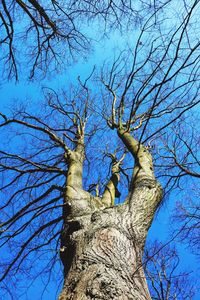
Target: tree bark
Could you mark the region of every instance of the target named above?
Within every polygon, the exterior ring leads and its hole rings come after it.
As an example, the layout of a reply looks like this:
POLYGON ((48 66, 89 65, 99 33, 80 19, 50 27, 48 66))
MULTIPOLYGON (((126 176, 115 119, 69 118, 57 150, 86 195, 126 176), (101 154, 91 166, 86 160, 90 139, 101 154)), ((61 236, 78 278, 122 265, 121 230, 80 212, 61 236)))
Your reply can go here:
MULTIPOLYGON (((135 161, 132 180, 129 193, 125 203, 118 206, 113 206, 111 197, 107 192, 103 195, 104 201, 99 197, 95 197, 83 190, 80 184, 74 186, 66 185, 66 192, 64 217, 65 216, 63 231, 61 237, 61 245, 60 254, 64 267, 64 285, 58 300, 66 300, 70 299, 77 300, 102 299, 131 300, 149 300, 151 299, 148 289, 142 264, 142 255, 147 233, 153 219, 156 209, 162 198, 162 189, 160 185, 156 180, 153 173, 153 167, 151 155, 147 149, 136 141, 131 135, 123 130, 118 130, 118 134, 133 156, 135 161), (105 201, 106 195, 111 198, 105 201)), ((74 174, 80 174, 73 165, 73 169, 69 167, 69 170, 73 170, 74 174)), ((112 190, 115 185, 118 181, 112 181, 112 190)))

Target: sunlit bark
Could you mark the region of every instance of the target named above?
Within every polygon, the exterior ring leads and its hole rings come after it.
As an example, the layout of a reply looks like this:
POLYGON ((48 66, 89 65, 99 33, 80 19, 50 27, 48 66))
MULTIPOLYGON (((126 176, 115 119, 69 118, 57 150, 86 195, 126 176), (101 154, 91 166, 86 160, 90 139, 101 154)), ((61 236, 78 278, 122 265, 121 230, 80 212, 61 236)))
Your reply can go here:
MULTIPOLYGON (((68 208, 68 212, 61 237, 61 256, 64 267, 64 286, 58 300, 73 299, 151 299, 148 290, 142 264, 142 259, 143 249, 147 233, 151 223, 157 207, 162 199, 162 190, 159 184, 154 177, 152 159, 151 155, 147 149, 123 129, 118 129, 118 135, 131 153, 135 161, 132 179, 128 196, 125 204, 118 206, 113 206, 114 189, 117 189, 117 184, 119 180, 119 163, 113 167, 111 179, 108 183, 102 198, 92 196, 81 188, 81 183, 82 165, 77 157, 77 163, 72 161, 68 173, 68 177, 66 189, 66 205, 68 208)), ((71 156, 72 157, 78 154, 76 149, 71 156)))

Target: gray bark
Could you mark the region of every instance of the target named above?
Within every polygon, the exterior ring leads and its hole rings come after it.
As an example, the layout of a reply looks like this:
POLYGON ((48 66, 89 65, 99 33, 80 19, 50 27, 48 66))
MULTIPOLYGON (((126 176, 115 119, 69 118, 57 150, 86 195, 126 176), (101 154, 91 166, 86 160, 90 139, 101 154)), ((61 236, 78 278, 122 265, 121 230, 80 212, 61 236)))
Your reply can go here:
MULTIPOLYGON (((71 160, 71 168, 69 159, 69 174, 70 182, 67 181, 64 214, 65 218, 63 231, 61 237, 61 245, 60 254, 64 268, 64 285, 58 300, 66 300, 71 299, 75 300, 104 299, 120 299, 151 300, 149 293, 142 264, 142 255, 147 233, 153 219, 156 209, 162 198, 162 189, 160 185, 156 180, 153 173, 152 160, 150 153, 127 133, 122 130, 117 133, 134 157, 135 163, 130 191, 125 203, 119 206, 111 206, 111 201, 104 201, 99 197, 94 197, 90 194, 82 189, 80 181, 80 173, 77 169, 82 169, 81 165, 76 164, 71 160), (73 178, 73 172, 78 178, 78 185, 73 178), (69 184, 73 182, 73 186, 69 184)), ((109 197, 107 191, 103 198, 109 197)), ((114 186, 113 180, 108 186, 114 186)), ((77 160, 81 163, 84 159, 77 160)))

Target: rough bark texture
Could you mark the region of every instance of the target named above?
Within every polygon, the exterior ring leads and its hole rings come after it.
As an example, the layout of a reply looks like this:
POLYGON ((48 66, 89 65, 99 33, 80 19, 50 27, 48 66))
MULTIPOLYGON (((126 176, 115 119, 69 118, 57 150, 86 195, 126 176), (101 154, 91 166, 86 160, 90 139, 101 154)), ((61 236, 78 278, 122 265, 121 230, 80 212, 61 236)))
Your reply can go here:
POLYGON ((117 134, 134 157, 135 163, 130 191, 125 204, 118 206, 113 206, 113 189, 117 189, 118 178, 116 165, 113 169, 113 173, 111 179, 106 188, 102 198, 93 196, 82 189, 81 179, 82 175, 83 150, 77 149, 68 155, 68 164, 69 164, 64 213, 65 218, 63 231, 61 238, 61 257, 64 267, 64 286, 58 300, 74 299, 72 300, 107 299, 126 300, 130 299, 145 300, 151 299, 148 289, 142 265, 142 255, 147 233, 153 219, 156 209, 162 198, 162 190, 160 185, 156 180, 153 173, 152 159, 150 154, 147 149, 136 141, 129 133, 122 129, 120 129, 117 134))

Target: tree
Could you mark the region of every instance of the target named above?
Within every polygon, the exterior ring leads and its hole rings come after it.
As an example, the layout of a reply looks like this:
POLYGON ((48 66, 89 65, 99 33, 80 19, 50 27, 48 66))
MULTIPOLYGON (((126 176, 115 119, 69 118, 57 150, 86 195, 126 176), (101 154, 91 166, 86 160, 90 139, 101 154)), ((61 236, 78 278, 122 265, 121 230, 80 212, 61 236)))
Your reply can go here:
MULTIPOLYGON (((45 1, 29 0, 25 1, 19 0, 2 0, 0 5, 1 9, 0 18, 0 27, 2 32, 0 41, 3 51, 0 58, 4 65, 3 74, 1 75, 5 75, 10 79, 14 77, 18 81, 21 72, 20 66, 23 62, 28 70, 30 78, 34 78, 39 74, 43 76, 47 75, 48 71, 53 72, 67 66, 71 62, 71 58, 74 59, 81 55, 85 55, 92 48, 90 34, 88 33, 87 22, 91 27, 93 22, 99 27, 97 20, 101 21, 101 33, 97 35, 103 35, 108 29, 113 28, 123 29, 132 23, 137 23, 142 19, 143 13, 156 11, 172 0, 167 0, 163 3, 159 1, 156 4, 149 1, 144 2, 140 0, 132 4, 130 0, 127 3, 122 0, 108 1, 98 1, 94 0, 90 1, 57 1, 53 0, 45 1), (21 46, 22 42, 26 46, 24 50, 21 46), (65 60, 69 61, 66 66, 65 60)), ((92 30, 96 30, 94 26, 92 30)))
MULTIPOLYGON (((200 44, 196 32, 192 30, 199 7, 199 1, 194 1, 190 6, 186 6, 182 17, 168 27, 162 17, 157 16, 155 25, 155 13, 149 17, 145 21, 134 48, 120 53, 113 63, 105 63, 98 78, 102 85, 102 95, 96 86, 90 84, 92 74, 84 81, 79 78, 79 86, 60 94, 48 88, 45 94, 47 102, 42 111, 30 112, 22 106, 19 110, 14 109, 11 115, 0 113, 2 136, 7 133, 5 128, 11 128, 15 133, 15 141, 19 146, 14 152, 2 149, 0 166, 3 177, 3 184, 1 191, 7 194, 2 205, 3 214, 1 226, 1 247, 10 247, 13 253, 2 263, 1 282, 10 275, 26 271, 24 264, 25 259, 43 257, 50 258, 50 264, 57 259, 59 250, 64 269, 64 287, 58 299, 150 299, 142 263, 142 256, 147 234, 157 209, 162 200, 162 188, 155 175, 162 173, 162 168, 153 168, 153 152, 152 144, 156 138, 157 144, 164 132, 170 129, 171 124, 175 125, 180 117, 196 107, 199 102, 199 77, 198 73, 200 60, 199 51, 200 44), (90 149, 95 149, 94 158, 99 157, 102 148, 110 177, 104 185, 105 178, 99 180, 94 159, 91 166, 88 161, 91 156, 90 149), (115 198, 119 196, 120 176, 128 181, 127 196, 123 204, 115 206, 115 198), (92 182, 88 180, 85 171, 90 172, 92 182), (46 253, 49 248, 54 249, 52 255, 46 253), (21 137, 25 143, 23 148, 19 142, 21 137), (95 186, 96 194, 91 190, 95 186)), ((103 164, 103 160, 98 160, 98 164, 103 164)), ((100 168, 100 173, 106 172, 100 168)))
POLYGON ((182 299, 188 300, 193 299, 195 294, 195 290, 194 283, 193 284, 190 277, 190 273, 186 272, 181 272, 178 270, 180 266, 180 260, 177 252, 175 248, 170 248, 168 244, 168 246, 161 244, 156 241, 148 247, 150 250, 145 251, 144 258, 144 262, 146 265, 145 269, 151 295, 152 299, 163 300, 171 300, 182 299))
POLYGON ((176 209, 174 219, 182 225, 182 230, 180 235, 180 239, 188 244, 190 249, 191 250, 199 257, 200 240, 199 237, 200 213, 200 209, 198 203, 196 198, 195 200, 195 196, 198 197, 199 193, 194 190, 193 193, 194 199, 189 199, 186 203, 182 204, 179 202, 176 209))
POLYGON ((167 177, 166 186, 168 190, 180 190, 184 188, 186 184, 185 178, 190 178, 190 181, 187 180, 187 189, 191 190, 189 195, 185 194, 185 200, 177 201, 173 218, 173 222, 179 223, 179 230, 181 224, 181 230, 180 237, 182 241, 184 240, 197 255, 200 246, 199 231, 199 223, 200 217, 198 200, 199 198, 199 192, 198 185, 200 176, 199 167, 199 154, 198 156, 199 140, 198 133, 196 130, 196 125, 199 119, 197 110, 192 114, 191 118, 181 118, 177 124, 172 128, 173 138, 169 138, 168 133, 161 139, 165 148, 161 153, 161 151, 157 154, 162 160, 162 165, 165 170, 165 177, 167 177))

